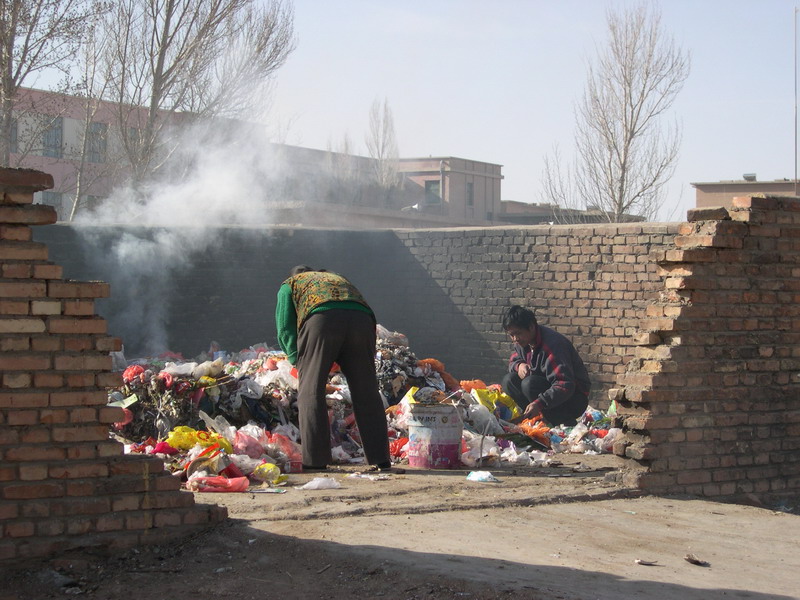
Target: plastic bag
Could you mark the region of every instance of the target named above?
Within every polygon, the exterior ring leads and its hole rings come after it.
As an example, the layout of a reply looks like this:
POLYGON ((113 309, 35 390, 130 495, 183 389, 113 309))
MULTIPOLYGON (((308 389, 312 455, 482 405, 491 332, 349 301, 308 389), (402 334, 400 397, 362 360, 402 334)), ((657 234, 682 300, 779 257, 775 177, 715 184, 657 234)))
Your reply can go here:
POLYGON ((520 417, 522 413, 518 405, 510 396, 499 390, 482 389, 476 387, 471 390, 471 395, 473 399, 484 406, 491 412, 497 414, 499 418, 508 421, 520 417))
POLYGON ((210 476, 208 477, 196 477, 187 482, 187 489, 198 492, 242 492, 246 491, 250 484, 247 477, 228 478, 221 476, 210 476))
POLYGON ((215 432, 231 442, 235 440, 236 428, 230 424, 224 416, 220 415, 213 419, 206 413, 200 409, 199 415, 210 431, 215 432))
POLYGON ((288 476, 282 475, 279 467, 273 463, 265 462, 257 466, 252 473, 252 477, 259 481, 274 484, 279 483, 286 480, 288 476))
POLYGON ((340 483, 333 478, 325 477, 316 477, 297 489, 310 490, 333 489, 338 489, 342 487, 340 483))
POLYGON ((474 428, 476 432, 488 435, 497 435, 505 433, 505 432, 495 416, 482 404, 471 404, 467 409, 467 416, 466 420, 470 422, 474 428))
POLYGON ((233 449, 236 454, 243 454, 253 458, 260 458, 264 453, 264 449, 261 443, 255 438, 245 433, 241 429, 236 432, 233 443, 233 449))

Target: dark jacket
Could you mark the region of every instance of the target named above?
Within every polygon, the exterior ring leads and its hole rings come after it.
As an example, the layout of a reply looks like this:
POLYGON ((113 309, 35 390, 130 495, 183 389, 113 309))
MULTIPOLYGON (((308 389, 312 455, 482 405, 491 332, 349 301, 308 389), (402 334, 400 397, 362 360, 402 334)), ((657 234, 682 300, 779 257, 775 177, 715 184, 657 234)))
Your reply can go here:
POLYGON ((514 344, 514 349, 509 362, 509 372, 516 373, 518 365, 526 362, 530 367, 530 375, 544 377, 551 384, 549 389, 541 394, 539 398, 545 409, 562 405, 575 395, 588 396, 591 384, 586 368, 576 349, 565 336, 545 326, 538 325, 533 345, 524 348, 518 344, 514 344))

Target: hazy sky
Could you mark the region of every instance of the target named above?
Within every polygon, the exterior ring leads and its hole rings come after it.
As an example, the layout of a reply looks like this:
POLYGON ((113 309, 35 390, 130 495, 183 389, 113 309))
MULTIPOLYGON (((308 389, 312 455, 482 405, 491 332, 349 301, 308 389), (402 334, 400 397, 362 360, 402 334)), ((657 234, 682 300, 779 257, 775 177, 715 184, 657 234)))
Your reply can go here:
MULTIPOLYGON (((502 200, 539 202, 543 160, 557 142, 563 155, 571 155, 574 126, 573 108, 584 87, 587 62, 606 39, 606 9, 631 3, 591 0, 293 0, 298 47, 277 75, 270 121, 280 130, 279 141, 319 149, 336 148, 347 134, 355 153, 367 155, 364 139, 372 100, 386 98, 393 112, 401 156, 451 156, 503 164, 502 200)), ((690 182, 740 179, 744 173, 756 173, 760 181, 795 176, 795 58, 794 0, 666 0, 659 3, 663 25, 679 45, 691 53, 692 71, 671 113, 683 126, 681 153, 662 219, 684 220, 686 209, 694 206, 695 191, 690 182)))

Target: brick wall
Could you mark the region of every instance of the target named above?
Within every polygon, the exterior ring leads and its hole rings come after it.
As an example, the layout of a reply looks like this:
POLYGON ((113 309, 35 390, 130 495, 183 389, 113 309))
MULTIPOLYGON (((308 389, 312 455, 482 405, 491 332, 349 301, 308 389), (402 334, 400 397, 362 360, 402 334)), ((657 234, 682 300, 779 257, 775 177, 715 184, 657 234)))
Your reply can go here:
MULTIPOLYGON (((217 228, 199 233, 214 242, 169 273, 170 287, 161 290, 160 302, 169 307, 164 322, 170 349, 193 356, 215 339, 232 351, 259 341, 275 344, 274 322, 275 292, 291 266, 302 262, 345 273, 363 290, 383 325, 407 333, 416 356, 439 358, 456 378, 497 382, 504 372, 510 346, 499 326, 502 313, 512 303, 534 307, 541 321, 571 337, 586 361, 594 386, 592 403, 605 409, 612 398, 619 404, 625 436, 615 448, 629 483, 657 493, 691 493, 714 497, 798 493, 798 447, 800 438, 799 335, 798 199, 750 198, 738 201, 734 210, 691 210, 689 222, 681 224, 639 224, 377 231, 217 228)), ((132 290, 128 264, 100 271, 91 256, 108 256, 120 230, 94 231, 91 246, 72 227, 54 226, 35 229, 71 276, 101 277, 112 282, 113 297, 98 302, 98 309, 118 336, 126 327, 123 299, 133 297, 141 304, 149 286, 143 277, 132 290)), ((156 237, 155 231, 127 227, 125 236, 156 237)), ((153 266, 170 262, 151 257, 153 266)))
POLYGON ((632 458, 639 467, 628 472, 629 483, 654 492, 676 491, 705 496, 796 496, 800 487, 800 271, 800 200, 789 198, 742 197, 734 199, 732 209, 699 209, 689 212, 690 221, 681 226, 674 248, 663 254, 658 261, 665 281, 659 300, 649 306, 638 337, 641 345, 610 395, 618 400, 626 436, 614 448, 616 454, 632 458))
POLYGON ((108 335, 106 321, 95 315, 94 301, 109 295, 108 283, 64 280, 61 267, 49 261, 46 245, 32 241, 31 226, 55 223, 56 215, 52 207, 32 204, 33 192, 52 187, 52 177, 35 171, 0 169, 0 420, 0 561, 48 557, 78 548, 122 548, 140 544, 177 539, 225 517, 225 510, 214 506, 195 505, 193 494, 180 491, 180 481, 165 472, 161 461, 152 457, 123 456, 122 444, 109 439, 109 425, 122 419, 122 409, 107 407, 106 387, 119 384, 119 374, 111 372, 110 352, 119 349, 120 341, 108 335))

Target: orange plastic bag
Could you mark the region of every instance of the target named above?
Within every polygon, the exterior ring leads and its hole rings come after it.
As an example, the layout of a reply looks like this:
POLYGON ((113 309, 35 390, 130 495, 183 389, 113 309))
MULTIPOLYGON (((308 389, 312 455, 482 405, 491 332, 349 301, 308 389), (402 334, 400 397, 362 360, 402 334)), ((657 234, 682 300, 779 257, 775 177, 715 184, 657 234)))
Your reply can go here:
POLYGON ((472 380, 464 380, 460 381, 460 387, 466 391, 470 392, 474 389, 487 389, 487 384, 479 379, 474 379, 472 380))
POLYGON ((242 492, 246 491, 250 484, 248 477, 241 477, 227 478, 223 476, 211 476, 209 477, 197 477, 192 479, 187 482, 187 489, 198 492, 242 492))
POLYGON ((550 448, 550 439, 549 435, 550 429, 544 422, 539 415, 531 419, 525 419, 518 425, 518 429, 524 434, 550 448))

